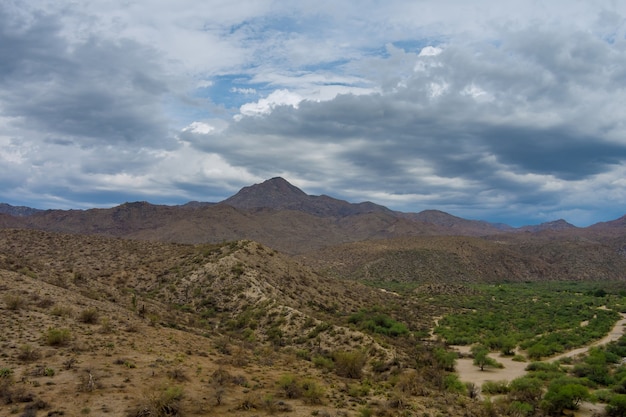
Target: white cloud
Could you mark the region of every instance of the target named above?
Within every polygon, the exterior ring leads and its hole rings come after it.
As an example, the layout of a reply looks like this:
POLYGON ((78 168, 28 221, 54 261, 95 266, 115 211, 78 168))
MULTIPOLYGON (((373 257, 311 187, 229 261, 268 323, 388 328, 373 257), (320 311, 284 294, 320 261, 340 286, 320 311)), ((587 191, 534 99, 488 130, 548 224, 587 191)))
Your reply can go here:
POLYGON ((195 121, 197 122, 193 122, 188 126, 183 129, 184 132, 187 132, 203 134, 209 134, 215 131, 215 127, 203 122, 201 122, 195 121))
POLYGON ((257 90, 253 88, 237 88, 233 87, 230 91, 234 93, 242 94, 246 95, 250 95, 258 93, 257 92, 257 90))
POLYGON ((423 48, 422 48, 419 54, 418 55, 419 57, 430 56, 436 56, 442 53, 443 49, 440 47, 427 46, 423 48))
POLYGON ((286 89, 281 89, 273 92, 265 98, 258 100, 260 101, 245 104, 240 107, 240 113, 244 116, 257 116, 271 113, 274 108, 278 106, 291 106, 297 109, 299 104, 303 99, 303 97, 286 89))

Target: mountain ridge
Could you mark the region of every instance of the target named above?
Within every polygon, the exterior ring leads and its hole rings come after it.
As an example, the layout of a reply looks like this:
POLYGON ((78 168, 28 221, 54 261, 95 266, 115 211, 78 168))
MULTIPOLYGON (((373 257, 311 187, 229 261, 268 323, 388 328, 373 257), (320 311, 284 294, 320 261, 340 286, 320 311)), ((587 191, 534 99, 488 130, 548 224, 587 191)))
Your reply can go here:
POLYGON ((365 240, 420 236, 466 236, 483 237, 516 234, 544 235, 551 238, 581 236, 597 239, 626 235, 626 217, 584 228, 578 228, 562 220, 518 228, 479 220, 468 220, 437 210, 427 210, 417 213, 402 213, 371 202, 351 203, 325 195, 315 196, 307 194, 281 177, 276 177, 258 184, 244 187, 236 194, 218 203, 190 202, 183 205, 156 205, 145 201, 129 202, 110 208, 96 208, 84 210, 19 210, 23 215, 10 214, 12 205, 0 205, 0 228, 33 229, 76 234, 100 234, 105 236, 182 243, 214 243, 250 238, 285 253, 298 254, 330 246, 365 240))
MULTIPOLYGON (((238 209, 248 210, 266 208, 278 210, 296 210, 320 216, 346 216, 374 212, 382 212, 413 220, 445 226, 456 226, 460 224, 491 227, 497 230, 508 231, 514 230, 533 231, 576 227, 562 219, 518 227, 514 227, 503 223, 495 223, 484 220, 471 220, 462 218, 437 209, 428 209, 418 212, 408 212, 394 211, 384 206, 368 201, 353 203, 324 194, 311 196, 281 177, 274 177, 261 183, 243 187, 235 194, 219 202, 190 201, 179 205, 168 205, 156 204, 145 201, 136 201, 122 203, 107 209, 114 209, 118 207, 143 205, 147 206, 170 207, 197 209, 222 204, 229 205, 238 209)), ((0 213, 18 217, 27 217, 44 212, 57 211, 86 211, 96 209, 49 209, 45 210, 23 206, 15 206, 5 203, 0 203, 0 213)), ((597 223, 591 226, 610 224, 626 224, 626 215, 618 219, 597 223)))

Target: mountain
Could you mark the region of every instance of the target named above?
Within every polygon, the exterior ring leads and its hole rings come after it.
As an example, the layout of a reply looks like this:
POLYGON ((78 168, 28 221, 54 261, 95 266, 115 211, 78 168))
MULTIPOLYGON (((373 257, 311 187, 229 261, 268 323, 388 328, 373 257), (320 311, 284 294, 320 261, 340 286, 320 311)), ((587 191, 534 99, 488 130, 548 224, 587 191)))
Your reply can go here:
POLYGON ((573 230, 578 228, 573 225, 562 219, 557 220, 549 222, 542 223, 538 225, 534 225, 524 226, 518 229, 520 231, 532 232, 553 231, 558 231, 573 230))
POLYGON ((610 221, 597 223, 588 227, 587 229, 592 232, 597 234, 604 235, 617 236, 626 234, 626 215, 625 215, 617 219, 610 221))
POLYGON ((327 247, 300 257, 301 261, 320 271, 324 271, 331 276, 347 278, 375 283, 382 286, 401 283, 407 284, 442 283, 450 284, 483 282, 576 281, 623 281, 626 277, 626 239, 600 241, 568 235, 515 233, 488 237, 456 236, 413 236, 348 243, 338 246, 327 247))
POLYGON ((557 239, 577 237, 604 241, 608 238, 617 239, 626 234, 626 217, 587 228, 577 228, 562 220, 516 229, 503 225, 460 218, 438 210, 428 210, 417 213, 396 212, 371 202, 351 203, 324 195, 319 196, 309 195, 282 178, 277 177, 243 188, 230 198, 218 203, 192 202, 178 206, 155 205, 144 201, 127 203, 108 209, 68 210, 31 210, 3 205, 4 210, 15 214, 0 213, 0 228, 34 229, 64 233, 91 234, 144 240, 183 243, 214 243, 243 239, 253 240, 285 253, 299 254, 343 244, 368 240, 432 236, 451 236, 496 237, 500 240, 512 240, 512 235, 542 235, 544 239, 557 239))
POLYGON ((4 203, 0 203, 0 214, 6 214, 20 217, 25 216, 29 216, 36 213, 41 211, 41 210, 23 206, 14 206, 4 203))
POLYGON ((388 208, 369 202, 355 204, 333 198, 325 195, 317 196, 308 195, 281 177, 275 177, 262 183, 242 188, 238 193, 221 203, 240 209, 249 210, 253 209, 266 208, 277 210, 295 210, 322 217, 342 217, 359 214, 376 212, 393 213, 388 208))
POLYGON ((471 220, 464 219, 438 210, 427 210, 417 213, 398 213, 399 216, 416 221, 440 226, 450 230, 454 230, 458 235, 482 235, 496 233, 503 231, 512 231, 515 229, 510 226, 501 224, 493 224, 485 221, 471 220))

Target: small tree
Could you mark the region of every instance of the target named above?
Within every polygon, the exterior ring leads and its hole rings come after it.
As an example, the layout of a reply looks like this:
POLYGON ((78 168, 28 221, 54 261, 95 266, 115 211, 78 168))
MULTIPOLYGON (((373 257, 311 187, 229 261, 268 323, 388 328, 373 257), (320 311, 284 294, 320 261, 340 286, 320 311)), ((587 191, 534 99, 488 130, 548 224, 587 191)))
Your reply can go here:
POLYGON ((588 388, 580 383, 578 379, 569 377, 562 377, 555 380, 550 384, 546 393, 541 403, 541 408, 549 414, 556 415, 560 415, 566 409, 577 409, 580 402, 590 397, 588 388))
POLYGON ((452 372, 455 370, 456 363, 457 357, 458 359, 458 354, 440 347, 434 349, 434 355, 436 366, 441 369, 452 372))
POLYGON ((524 377, 517 378, 510 382, 509 387, 509 398, 514 401, 528 403, 537 405, 543 393, 543 382, 538 378, 527 376, 522 376, 524 377))
POLYGON ((615 394, 611 399, 606 407, 606 412, 608 416, 613 417, 626 417, 626 394, 615 394))
POLYGON ((362 371, 367 359, 365 353, 358 351, 354 351, 348 352, 344 351, 334 352, 333 356, 335 367, 335 372, 340 376, 349 378, 358 379, 362 377, 362 371))
POLYGON ((479 367, 481 371, 484 371, 485 366, 498 367, 502 368, 502 365, 492 358, 488 356, 489 354, 489 349, 482 345, 475 345, 470 349, 474 359, 473 364, 479 367))

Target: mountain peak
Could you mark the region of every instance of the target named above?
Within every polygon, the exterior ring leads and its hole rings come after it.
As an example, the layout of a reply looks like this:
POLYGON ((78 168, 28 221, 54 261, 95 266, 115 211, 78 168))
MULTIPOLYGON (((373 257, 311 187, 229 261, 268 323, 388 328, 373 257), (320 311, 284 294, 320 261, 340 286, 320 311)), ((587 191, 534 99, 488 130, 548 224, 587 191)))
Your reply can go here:
POLYGON ((242 209, 265 208, 283 209, 302 202, 308 195, 281 177, 275 177, 258 184, 244 187, 236 194, 223 201, 223 203, 242 209))
POLYGON ((354 204, 327 196, 313 196, 307 194, 281 177, 275 177, 258 184, 242 188, 238 193, 221 202, 236 208, 247 210, 251 209, 266 208, 278 210, 293 210, 305 212, 316 216, 329 217, 343 217, 356 214, 375 212, 383 212, 392 213, 388 208, 371 203, 364 203, 354 204))
POLYGON ((573 229, 577 227, 562 219, 558 219, 558 220, 547 222, 542 223, 538 225, 525 226, 519 229, 525 231, 535 232, 548 231, 548 230, 553 231, 559 231, 573 229))

